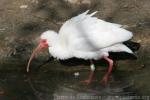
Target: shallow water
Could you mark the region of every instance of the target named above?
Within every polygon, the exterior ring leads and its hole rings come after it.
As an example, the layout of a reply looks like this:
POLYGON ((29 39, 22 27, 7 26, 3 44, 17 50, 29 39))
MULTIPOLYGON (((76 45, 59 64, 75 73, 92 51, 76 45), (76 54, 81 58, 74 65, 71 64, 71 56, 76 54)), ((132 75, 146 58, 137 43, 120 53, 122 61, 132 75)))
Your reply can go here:
MULTIPOLYGON (((16 61, 13 63, 1 64, 0 77, 0 100, 124 100, 122 99, 129 100, 135 100, 132 98, 138 98, 135 96, 139 96, 138 91, 133 90, 134 83, 131 81, 124 80, 125 78, 119 73, 125 73, 127 72, 114 71, 110 77, 109 83, 105 86, 99 83, 105 71, 96 71, 94 78, 97 81, 90 84, 91 85, 86 85, 80 82, 82 80, 86 79, 88 76, 89 70, 86 68, 78 66, 70 67, 60 66, 60 64, 55 64, 58 62, 52 62, 38 70, 31 70, 30 73, 26 73, 25 69, 25 65, 21 63, 15 63, 16 61), (74 76, 76 75, 73 74, 78 73, 79 75, 74 76)), ((140 99, 135 99, 138 100, 142 100, 140 99)))

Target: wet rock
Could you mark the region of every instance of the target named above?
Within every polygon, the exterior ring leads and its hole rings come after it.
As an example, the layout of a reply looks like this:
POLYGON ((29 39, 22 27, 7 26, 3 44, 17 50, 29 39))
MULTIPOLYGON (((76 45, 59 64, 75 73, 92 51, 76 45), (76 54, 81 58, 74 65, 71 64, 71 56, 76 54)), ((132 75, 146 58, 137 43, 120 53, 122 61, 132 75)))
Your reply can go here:
POLYGON ((21 9, 25 9, 28 8, 28 5, 21 5, 20 7, 21 9))
POLYGON ((90 5, 92 1, 93 0, 63 0, 71 4, 84 5, 90 5))

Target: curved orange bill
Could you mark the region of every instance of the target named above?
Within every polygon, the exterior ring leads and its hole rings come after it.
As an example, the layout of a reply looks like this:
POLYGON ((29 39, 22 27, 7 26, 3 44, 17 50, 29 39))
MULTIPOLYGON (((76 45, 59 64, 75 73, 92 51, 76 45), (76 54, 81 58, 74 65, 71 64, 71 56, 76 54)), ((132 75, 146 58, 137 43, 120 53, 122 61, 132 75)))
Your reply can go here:
POLYGON ((41 43, 33 50, 33 53, 32 53, 27 65, 27 70, 26 68, 27 72, 29 72, 29 70, 30 64, 32 60, 38 52, 39 52, 44 48, 41 43))

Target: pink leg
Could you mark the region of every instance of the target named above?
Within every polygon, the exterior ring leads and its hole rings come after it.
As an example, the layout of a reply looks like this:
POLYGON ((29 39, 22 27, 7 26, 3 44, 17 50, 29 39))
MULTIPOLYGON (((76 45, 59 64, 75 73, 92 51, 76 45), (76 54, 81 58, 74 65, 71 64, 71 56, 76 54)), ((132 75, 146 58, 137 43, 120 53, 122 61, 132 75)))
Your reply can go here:
POLYGON ((95 80, 92 80, 94 73, 95 68, 94 68, 95 67, 94 64, 92 60, 89 61, 91 62, 91 66, 92 66, 91 69, 88 79, 79 82, 86 83, 87 85, 90 84, 91 82, 95 80), (93 68, 92 67, 93 67, 93 68))
POLYGON ((108 79, 110 74, 112 71, 113 64, 113 60, 109 58, 104 56, 104 59, 108 61, 109 65, 107 73, 105 74, 101 81, 101 83, 106 84, 107 84, 108 79))

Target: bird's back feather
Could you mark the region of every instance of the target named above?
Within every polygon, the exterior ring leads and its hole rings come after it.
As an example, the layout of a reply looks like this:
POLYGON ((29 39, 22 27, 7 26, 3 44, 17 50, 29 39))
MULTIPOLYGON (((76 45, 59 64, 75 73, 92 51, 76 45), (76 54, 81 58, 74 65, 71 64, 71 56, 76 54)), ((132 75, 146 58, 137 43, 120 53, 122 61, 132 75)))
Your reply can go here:
POLYGON ((59 36, 61 43, 65 45, 69 48, 69 47, 75 50, 86 51, 94 51, 119 43, 129 40, 131 37, 132 39, 132 34, 131 32, 126 30, 122 28, 121 29, 121 25, 107 22, 92 16, 97 12, 91 13, 93 14, 88 14, 88 11, 85 12, 79 15, 72 18, 64 23, 64 24, 61 28, 59 32, 59 36))
POLYGON ((112 51, 115 52, 119 52, 123 51, 127 52, 132 53, 132 52, 129 48, 122 44, 122 42, 126 41, 132 38, 132 32, 126 30, 120 27, 123 25, 112 23, 110 23, 97 18, 97 17, 92 16, 97 13, 95 12, 88 14, 89 11, 87 11, 83 13, 70 19, 64 23, 60 29, 58 36, 58 39, 57 46, 54 47, 54 50, 50 50, 53 55, 54 56, 57 58, 62 59, 67 59, 73 57, 75 57, 85 59, 98 59, 104 56, 109 56, 108 52, 112 51), (55 52, 52 53, 52 51, 55 51, 55 52), (58 48, 56 49, 56 47, 60 47, 58 48), (62 52, 60 51, 64 51, 64 53, 62 52), (56 52, 56 50, 57 50, 59 51, 56 52))

